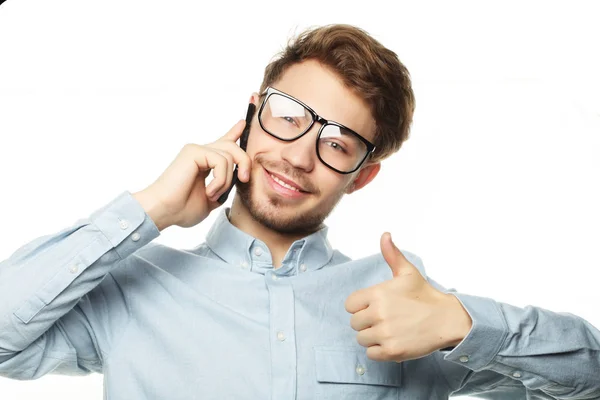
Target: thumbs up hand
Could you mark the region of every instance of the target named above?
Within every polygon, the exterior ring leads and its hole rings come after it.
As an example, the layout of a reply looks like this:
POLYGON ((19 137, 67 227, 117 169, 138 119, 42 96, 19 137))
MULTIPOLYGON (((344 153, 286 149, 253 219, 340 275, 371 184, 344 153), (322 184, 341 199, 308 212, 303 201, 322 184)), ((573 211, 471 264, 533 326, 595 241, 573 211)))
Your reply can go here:
POLYGON ((399 362, 423 357, 437 350, 459 344, 473 326, 470 316, 456 297, 439 291, 429 284, 416 267, 410 263, 392 241, 390 233, 384 233, 381 238, 381 251, 393 274, 392 279, 368 288, 361 289, 351 294, 345 302, 346 311, 352 314, 351 327, 358 332, 357 337, 358 343, 367 348, 367 356, 374 360, 399 362))

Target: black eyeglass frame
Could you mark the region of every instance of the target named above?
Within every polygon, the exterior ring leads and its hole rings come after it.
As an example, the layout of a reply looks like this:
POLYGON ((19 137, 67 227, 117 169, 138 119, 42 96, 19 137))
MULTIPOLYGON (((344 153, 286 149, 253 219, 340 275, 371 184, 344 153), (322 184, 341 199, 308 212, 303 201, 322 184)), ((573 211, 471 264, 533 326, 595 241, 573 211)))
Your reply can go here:
POLYGON ((349 174, 357 171, 374 151, 376 146, 356 132, 345 126, 334 121, 328 120, 320 116, 310 107, 301 101, 279 90, 269 86, 261 95, 265 96, 260 107, 258 114, 258 121, 262 129, 274 138, 287 142, 291 142, 296 140, 305 135, 312 127, 317 122, 322 123, 318 133, 316 143, 315 142, 317 156, 321 162, 329 168, 341 174, 349 174), (269 98, 274 94, 280 95, 298 103, 308 110, 312 117, 312 121, 304 132, 293 138, 288 139, 282 138, 271 132, 263 126, 262 119, 262 113, 269 98), (332 125, 338 127, 347 131, 359 138, 367 147, 367 151, 364 157, 352 171, 342 171, 335 168, 323 160, 319 151, 319 140, 324 129, 328 125, 332 125))

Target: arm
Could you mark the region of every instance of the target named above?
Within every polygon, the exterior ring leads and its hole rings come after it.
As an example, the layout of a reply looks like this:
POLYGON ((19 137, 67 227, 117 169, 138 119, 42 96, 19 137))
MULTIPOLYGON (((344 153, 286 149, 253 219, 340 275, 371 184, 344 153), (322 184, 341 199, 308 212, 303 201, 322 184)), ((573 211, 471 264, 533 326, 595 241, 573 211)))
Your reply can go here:
POLYGON ((248 182, 252 170, 250 157, 235 143, 243 133, 244 123, 240 121, 225 135, 208 146, 187 144, 159 178, 145 189, 134 194, 125 191, 111 203, 91 216, 56 234, 39 238, 15 252, 11 257, 0 264, 0 375, 21 379, 35 378, 51 371, 67 373, 84 373, 100 369, 104 351, 111 346, 111 336, 116 331, 123 331, 128 318, 126 302, 117 282, 109 275, 112 270, 132 260, 129 256, 158 236, 161 230, 173 225, 188 227, 198 224, 220 205, 216 200, 231 186, 234 162, 239 168, 241 182, 248 182), (215 178, 206 186, 205 180, 213 169, 215 178))
POLYGON ((126 261, 127 257, 157 237, 159 232, 155 224, 129 192, 124 192, 106 206, 92 214, 89 218, 77 221, 74 225, 55 234, 38 238, 18 250, 8 259, 0 263, 0 375, 18 379, 34 379, 52 371, 73 374, 82 374, 101 370, 103 346, 109 345, 105 337, 111 323, 125 326, 127 312, 117 313, 117 318, 105 319, 107 308, 126 310, 122 293, 109 275, 111 271, 126 261))
POLYGON ((473 321, 472 328, 454 349, 440 352, 444 356, 440 363, 455 396, 483 394, 493 399, 513 399, 518 392, 523 397, 525 393, 543 395, 547 398, 566 399, 600 399, 600 331, 584 319, 569 313, 557 313, 540 308, 529 306, 521 308, 484 298, 444 290, 440 285, 429 279, 433 286, 453 295, 458 299, 473 321), (465 368, 455 368, 459 365, 465 368))

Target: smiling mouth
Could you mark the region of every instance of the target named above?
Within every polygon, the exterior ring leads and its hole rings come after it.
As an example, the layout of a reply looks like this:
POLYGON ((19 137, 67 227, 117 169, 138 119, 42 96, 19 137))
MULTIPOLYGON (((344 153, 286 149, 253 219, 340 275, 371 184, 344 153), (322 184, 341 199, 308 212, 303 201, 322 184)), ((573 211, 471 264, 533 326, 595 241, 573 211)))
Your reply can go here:
POLYGON ((269 174, 273 180, 282 186, 291 190, 293 190, 297 192, 303 192, 302 190, 298 188, 287 183, 280 179, 276 176, 270 173, 269 174))
POLYGON ((310 193, 303 190, 298 187, 287 182, 282 179, 278 176, 265 169, 265 176, 270 184, 271 188, 280 194, 286 197, 296 198, 305 196, 310 193))

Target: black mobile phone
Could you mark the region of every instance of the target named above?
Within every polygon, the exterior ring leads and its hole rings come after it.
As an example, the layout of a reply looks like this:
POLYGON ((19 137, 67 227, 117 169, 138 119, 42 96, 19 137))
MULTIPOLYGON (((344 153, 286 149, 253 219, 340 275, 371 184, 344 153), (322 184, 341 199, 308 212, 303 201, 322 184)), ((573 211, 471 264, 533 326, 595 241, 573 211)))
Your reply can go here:
MULTIPOLYGON (((256 110, 256 106, 252 103, 249 103, 248 110, 247 110, 245 127, 240 138, 240 148, 245 151, 246 151, 248 137, 249 135, 252 119, 256 110)), ((231 184, 227 191, 220 196, 217 201, 222 204, 226 201, 231 191, 235 185, 237 181, 238 177, 238 166, 236 165, 234 170, 233 177, 231 184)))

